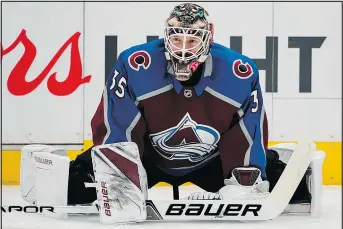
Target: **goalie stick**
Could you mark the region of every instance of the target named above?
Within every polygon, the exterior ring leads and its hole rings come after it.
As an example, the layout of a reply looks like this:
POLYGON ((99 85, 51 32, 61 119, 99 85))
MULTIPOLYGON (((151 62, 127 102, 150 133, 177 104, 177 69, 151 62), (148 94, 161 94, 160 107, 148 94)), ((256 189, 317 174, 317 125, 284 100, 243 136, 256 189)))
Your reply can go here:
MULTIPOLYGON (((146 201, 148 217, 147 220, 187 221, 192 220, 240 220, 244 221, 255 220, 271 220, 282 214, 289 206, 289 202, 311 162, 315 146, 314 142, 310 141, 300 141, 297 145, 287 165, 272 192, 265 199, 253 200, 231 200, 227 201, 215 200, 158 200, 154 201, 150 200, 146 201)), ((59 212, 81 214, 97 214, 97 210, 96 206, 55 206, 55 212, 59 212)))
POLYGON ((163 213, 163 220, 209 220, 213 219, 220 220, 268 220, 273 219, 280 215, 287 207, 291 198, 295 192, 307 169, 311 162, 315 148, 314 142, 310 141, 300 141, 297 145, 279 180, 270 195, 264 199, 254 200, 234 200, 226 201, 210 200, 206 201, 200 200, 192 200, 184 201, 180 200, 170 201, 154 201, 154 203, 158 212, 163 213))

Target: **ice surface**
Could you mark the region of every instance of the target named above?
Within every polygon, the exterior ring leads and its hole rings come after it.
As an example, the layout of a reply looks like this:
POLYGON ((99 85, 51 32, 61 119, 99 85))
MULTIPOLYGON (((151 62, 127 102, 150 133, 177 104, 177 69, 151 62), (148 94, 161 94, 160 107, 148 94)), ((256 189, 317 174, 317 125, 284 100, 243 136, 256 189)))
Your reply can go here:
MULTIPOLYGON (((342 210, 341 205, 341 186, 327 186, 324 188, 323 201, 323 210, 322 214, 319 218, 315 218, 308 216, 280 216, 273 220, 268 221, 246 222, 220 221, 176 222, 146 222, 137 224, 121 225, 116 226, 110 225, 101 225, 97 216, 88 217, 82 216, 75 216, 71 217, 66 220, 56 220, 33 214, 15 213, 2 213, 2 229, 86 229, 121 228, 166 229, 184 228, 191 229, 267 229, 337 229, 342 228, 341 219, 342 210)), ((19 187, 15 186, 4 186, 2 189, 2 206, 15 205, 13 204, 29 205, 20 198, 20 194, 19 187)), ((172 199, 172 189, 168 187, 155 187, 149 190, 149 196, 152 199, 172 199)), ((180 194, 181 198, 187 196, 189 193, 200 190, 195 187, 181 187, 180 194)))

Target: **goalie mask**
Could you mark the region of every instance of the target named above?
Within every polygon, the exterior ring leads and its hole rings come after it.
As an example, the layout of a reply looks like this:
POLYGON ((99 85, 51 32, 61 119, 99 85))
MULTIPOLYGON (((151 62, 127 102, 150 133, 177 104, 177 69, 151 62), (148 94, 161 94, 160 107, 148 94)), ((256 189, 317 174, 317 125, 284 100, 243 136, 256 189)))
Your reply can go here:
POLYGON ((182 81, 188 80, 201 63, 205 61, 209 53, 213 35, 213 25, 209 22, 207 10, 195 4, 187 3, 179 5, 174 8, 166 22, 164 34, 165 48, 165 52, 167 60, 171 61, 176 79, 182 81))

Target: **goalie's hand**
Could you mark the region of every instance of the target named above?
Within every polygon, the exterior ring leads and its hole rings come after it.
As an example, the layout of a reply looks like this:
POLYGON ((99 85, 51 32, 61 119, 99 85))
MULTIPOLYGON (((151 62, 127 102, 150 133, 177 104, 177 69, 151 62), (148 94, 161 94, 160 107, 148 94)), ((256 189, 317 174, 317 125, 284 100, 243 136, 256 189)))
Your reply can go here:
POLYGON ((261 172, 258 168, 250 167, 240 167, 232 170, 232 175, 230 179, 225 179, 224 182, 225 186, 219 190, 220 197, 224 200, 245 199, 261 199, 266 198, 269 194, 269 181, 263 181, 261 177, 261 172))

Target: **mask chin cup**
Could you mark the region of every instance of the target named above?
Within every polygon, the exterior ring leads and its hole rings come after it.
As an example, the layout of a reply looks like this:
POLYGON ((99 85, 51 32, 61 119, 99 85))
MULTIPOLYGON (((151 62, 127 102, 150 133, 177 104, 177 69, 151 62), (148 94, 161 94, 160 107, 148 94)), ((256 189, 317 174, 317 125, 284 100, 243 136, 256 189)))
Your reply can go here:
POLYGON ((179 65, 178 60, 171 59, 173 60, 171 60, 174 72, 174 74, 177 80, 181 81, 185 81, 189 79, 193 73, 189 67, 189 64, 191 63, 185 64, 180 64, 179 65))

